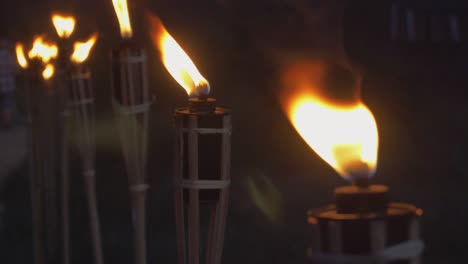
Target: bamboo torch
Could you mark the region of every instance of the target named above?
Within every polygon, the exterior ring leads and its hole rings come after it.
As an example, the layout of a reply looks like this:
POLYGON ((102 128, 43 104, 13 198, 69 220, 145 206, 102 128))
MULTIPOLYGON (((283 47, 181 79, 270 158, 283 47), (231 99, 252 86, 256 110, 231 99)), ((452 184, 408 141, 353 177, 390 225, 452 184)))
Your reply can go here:
POLYGON ((95 111, 94 92, 92 84, 91 73, 88 67, 83 65, 88 57, 91 50, 97 40, 97 32, 84 42, 75 42, 74 46, 74 50, 70 58, 72 63, 70 71, 70 87, 68 103, 73 115, 80 130, 78 137, 78 148, 80 152, 83 164, 83 172, 85 191, 87 196, 90 226, 92 238, 93 253, 96 264, 103 264, 103 257, 101 235, 96 193, 95 162, 95 135, 94 137, 95 126, 94 122, 95 118, 95 111))
POLYGON ((146 194, 148 187, 146 180, 146 165, 147 155, 149 111, 151 103, 150 95, 148 90, 147 69, 147 56, 145 50, 138 45, 132 38, 133 34, 127 2, 126 0, 113 0, 114 7, 118 20, 122 39, 119 47, 112 50, 112 76, 113 102, 114 107, 118 120, 122 147, 127 169, 132 215, 135 255, 135 264, 146 264, 145 208, 146 194))
POLYGON ((28 144, 29 170, 30 189, 32 214, 33 238, 34 259, 36 264, 45 264, 45 260, 44 249, 42 248, 44 239, 42 198, 43 190, 39 165, 36 159, 38 158, 37 139, 34 138, 37 134, 37 125, 33 127, 33 117, 31 91, 30 90, 32 79, 32 73, 30 69, 30 63, 26 57, 23 44, 19 43, 16 46, 16 55, 18 63, 22 70, 22 77, 24 80, 24 89, 26 97, 26 103, 28 122, 28 135, 27 140, 28 144))
POLYGON ((34 236, 35 261, 40 264, 55 261, 57 257, 56 252, 57 243, 56 230, 56 180, 55 175, 53 142, 54 138, 53 129, 53 94, 52 85, 55 69, 52 60, 56 58, 58 54, 58 50, 55 44, 46 42, 43 36, 38 36, 35 39, 31 49, 28 53, 29 60, 27 77, 28 81, 28 103, 30 122, 30 150, 31 191, 33 218, 34 236))
POLYGON ((414 264, 419 263, 424 244, 420 237, 419 222, 422 211, 413 205, 401 203, 393 203, 389 201, 389 190, 387 186, 369 184, 377 169, 378 140, 378 131, 376 121, 372 113, 359 97, 359 84, 350 71, 340 67, 323 67, 309 63, 290 67, 284 76, 285 88, 281 101, 292 124, 303 139, 315 152, 339 174, 352 185, 335 188, 335 203, 327 207, 310 210, 307 215, 308 223, 314 232, 311 237, 309 252, 309 257, 316 263, 403 263, 414 264), (336 96, 339 91, 341 96, 336 96))
POLYGON ((59 135, 60 139, 59 148, 60 172, 61 176, 61 206, 63 250, 63 264, 70 264, 70 242, 69 203, 70 189, 69 166, 69 133, 68 129, 69 125, 68 121, 70 114, 66 105, 67 81, 69 78, 69 74, 67 70, 69 54, 71 53, 71 46, 70 37, 74 31, 76 22, 75 17, 58 13, 53 13, 51 19, 59 39, 58 44, 59 51, 58 68, 58 89, 59 135))
POLYGON ((231 127, 231 112, 227 109, 216 107, 216 100, 209 97, 210 87, 208 82, 200 73, 189 57, 166 30, 160 20, 155 17, 151 17, 152 35, 153 42, 160 52, 162 61, 168 71, 172 76, 186 91, 189 96, 188 106, 176 109, 174 116, 176 138, 175 143, 175 170, 174 174, 175 192, 175 209, 178 255, 180 264, 198 264, 203 255, 207 264, 217 264, 221 263, 224 236, 228 207, 228 200, 230 181, 231 127), (201 207, 208 207, 210 220, 208 228, 208 240, 205 253, 200 255, 201 243, 203 235, 200 230, 201 224, 201 207))

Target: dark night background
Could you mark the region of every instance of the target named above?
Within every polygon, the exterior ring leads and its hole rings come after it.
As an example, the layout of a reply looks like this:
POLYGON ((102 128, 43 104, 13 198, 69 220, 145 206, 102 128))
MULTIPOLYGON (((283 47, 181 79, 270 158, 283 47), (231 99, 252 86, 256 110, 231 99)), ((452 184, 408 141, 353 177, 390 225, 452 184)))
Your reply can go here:
MULTIPOLYGON (((403 6, 412 6, 418 15, 437 14, 457 14, 460 20, 462 42, 443 40, 433 42, 423 36, 427 29, 416 28, 422 39, 410 44, 403 38, 391 42, 389 31, 389 17, 390 1, 250 0, 229 1, 201 0, 146 0, 147 6, 161 18, 174 37, 191 56, 203 75, 209 80, 219 104, 232 108, 234 115, 232 174, 233 181, 223 263, 298 263, 303 261, 308 238, 305 211, 331 202, 333 189, 346 183, 304 143, 289 123, 278 102, 276 94, 282 69, 297 58, 330 61, 344 60, 339 47, 344 46, 348 59, 362 74, 362 96, 377 120, 380 138, 378 170, 373 182, 390 185, 393 200, 413 203, 423 209, 423 236, 426 243, 424 263, 453 263, 468 256, 466 247, 468 212, 466 188, 468 184, 468 158, 465 154, 468 148, 467 97, 464 92, 468 86, 468 44, 468 5, 461 1, 397 1, 403 6), (346 7, 342 23, 333 23, 340 15, 332 7, 345 2, 346 7), (344 33, 342 39, 337 37, 341 27, 344 33)), ((29 42, 34 34, 45 32, 53 36, 49 15, 52 10, 67 10, 74 13, 78 20, 76 36, 84 38, 94 31, 99 31, 100 39, 91 59, 98 97, 97 169, 99 205, 106 263, 132 263, 132 254, 127 184, 110 101, 109 72, 109 49, 119 40, 117 23, 110 0, 17 0, 0 2, 0 37, 29 42)), ((134 24, 137 37, 148 46, 149 58, 150 85, 156 98, 151 114, 148 180, 151 186, 148 198, 148 245, 149 263, 175 263, 175 228, 173 223, 172 180, 172 109, 186 104, 186 94, 165 71, 146 36, 144 21, 135 19, 134 24)), ((0 263, 32 263, 31 220, 27 162, 25 156, 22 163, 6 175, 0 175, 0 263)), ((92 262, 85 202, 78 162, 73 162, 72 211, 72 242, 74 263, 88 263, 92 262)))

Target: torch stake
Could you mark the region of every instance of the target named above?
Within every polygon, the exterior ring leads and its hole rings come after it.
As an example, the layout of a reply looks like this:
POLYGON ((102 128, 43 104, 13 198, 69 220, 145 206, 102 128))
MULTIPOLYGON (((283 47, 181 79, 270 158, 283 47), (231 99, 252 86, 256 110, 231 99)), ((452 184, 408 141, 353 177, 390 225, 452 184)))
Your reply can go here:
POLYGON ((89 70, 78 67, 72 72, 71 81, 71 104, 74 108, 74 113, 78 124, 82 132, 79 138, 81 139, 78 144, 81 153, 83 164, 83 174, 85 187, 88 203, 90 226, 92 237, 93 252, 96 264, 103 264, 102 240, 101 242, 100 222, 97 203, 96 190, 95 168, 94 163, 95 158, 94 127, 94 95, 91 82, 91 74, 89 70))
POLYGON ((46 264, 44 243, 45 239, 44 227, 43 188, 41 164, 39 158, 41 155, 39 145, 40 141, 39 136, 39 127, 40 122, 38 114, 39 112, 37 101, 32 98, 38 98, 37 95, 40 82, 32 69, 26 73, 25 82, 25 87, 27 99, 29 134, 28 140, 29 144, 30 187, 31 193, 32 214, 33 222, 33 231, 34 259, 36 264, 46 264))
POLYGON ((149 110, 151 103, 149 96, 148 87, 146 62, 147 58, 144 49, 136 48, 133 42, 127 40, 122 43, 122 47, 113 51, 112 56, 112 82, 115 112, 117 116, 121 138, 121 142, 127 170, 134 237, 135 259, 135 264, 146 264, 145 208, 146 193, 149 186, 146 183, 146 163, 147 157, 149 110))
POLYGON ((69 111, 64 111, 61 113, 62 117, 62 139, 61 146, 62 144, 61 160, 62 190, 62 197, 61 201, 62 205, 62 218, 63 252, 63 258, 64 264, 70 264, 70 239, 69 206, 70 188, 69 165, 69 156, 68 137, 69 135, 68 122, 67 122, 70 115, 69 111))
POLYGON ((44 188, 46 219, 46 223, 48 262, 57 261, 58 255, 58 212, 58 198, 56 162, 56 135, 55 135, 57 128, 56 94, 53 88, 53 80, 44 81, 43 93, 43 97, 41 101, 42 113, 43 118, 41 123, 42 127, 42 136, 41 138, 42 148, 44 152, 41 158, 44 163, 44 188))
MULTIPOLYGON (((67 103, 68 81, 70 78, 70 73, 67 69, 66 64, 66 56, 62 55, 60 58, 59 78, 59 91, 58 89, 59 97, 59 129, 61 141, 60 144, 61 148, 59 153, 61 181, 61 200, 62 222, 62 236, 63 242, 62 246, 63 252, 63 264, 69 264, 71 256, 70 243, 70 227, 69 212, 70 186, 69 163, 69 121, 71 114, 67 103)), ((60 50, 67 51, 66 45, 62 44, 60 50)), ((68 55, 68 52, 63 53, 68 55)))
POLYGON ((53 262, 57 260, 57 243, 58 239, 57 234, 57 188, 54 152, 54 134, 55 126, 54 107, 55 107, 51 81, 43 81, 40 71, 41 67, 39 61, 32 61, 30 70, 29 71, 28 104, 30 123, 30 170, 32 209, 34 232, 34 240, 35 262, 40 264, 53 262))

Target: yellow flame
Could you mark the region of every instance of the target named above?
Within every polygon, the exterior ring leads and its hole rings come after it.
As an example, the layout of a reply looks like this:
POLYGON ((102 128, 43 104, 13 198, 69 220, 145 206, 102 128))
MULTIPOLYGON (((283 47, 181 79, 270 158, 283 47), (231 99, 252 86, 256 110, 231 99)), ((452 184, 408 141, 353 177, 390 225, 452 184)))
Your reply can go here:
POLYGON ((28 62, 25 55, 24 51, 24 47, 23 44, 19 43, 17 43, 16 46, 16 53, 17 61, 21 68, 26 69, 28 66, 28 62))
POLYGON ((71 16, 67 16, 56 13, 52 14, 52 22, 55 28, 57 33, 60 38, 69 38, 72 34, 74 30, 76 22, 75 17, 71 16))
POLYGON ((96 42, 98 37, 98 33, 94 33, 87 41, 83 42, 75 42, 74 45, 74 51, 70 58, 72 62, 79 64, 84 62, 88 57, 91 50, 96 42))
POLYGON ((47 64, 45 67, 45 68, 42 73, 43 78, 46 80, 48 80, 53 77, 54 73, 55 73, 55 69, 53 65, 51 64, 47 64))
POLYGON ((131 38, 133 34, 130 19, 128 7, 127 0, 112 0, 115 12, 117 16, 120 28, 121 36, 124 38, 131 38))
POLYGON ((54 44, 49 43, 45 42, 42 36, 40 36, 35 38, 32 49, 29 51, 28 56, 30 59, 37 58, 41 59, 43 63, 47 64, 50 60, 57 57, 58 55, 58 49, 56 45, 54 44))
POLYGON ((151 17, 151 21, 153 29, 151 33, 152 40, 159 50, 161 54, 162 61, 165 67, 171 75, 186 91, 190 95, 201 95, 201 93, 207 93, 203 95, 209 94, 209 83, 201 74, 193 62, 180 46, 164 27, 157 17, 151 17))
POLYGON ((371 112, 364 104, 359 102, 351 106, 339 106, 328 104, 322 100, 306 95, 308 96, 298 96, 293 100, 288 113, 290 120, 298 132, 302 137, 316 153, 336 170, 339 174, 348 179, 352 179, 358 177, 371 177, 375 172, 377 163, 378 141, 378 132, 376 122, 371 112))

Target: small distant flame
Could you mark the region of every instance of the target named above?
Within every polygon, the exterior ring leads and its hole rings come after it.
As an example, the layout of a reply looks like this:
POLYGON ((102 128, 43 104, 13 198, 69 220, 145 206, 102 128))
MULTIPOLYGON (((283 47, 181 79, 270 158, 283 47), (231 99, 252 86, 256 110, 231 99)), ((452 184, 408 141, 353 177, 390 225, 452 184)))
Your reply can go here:
POLYGON ((35 38, 32 49, 29 51, 28 55, 29 59, 32 59, 37 58, 41 59, 44 64, 46 64, 58 56, 58 50, 57 45, 45 42, 43 37, 41 36, 40 36, 35 38))
POLYGON ((74 45, 74 51, 70 58, 72 62, 79 64, 84 62, 88 57, 91 50, 96 42, 98 37, 98 33, 94 33, 87 41, 83 42, 75 42, 74 45))
POLYGON ((75 17, 71 16, 67 16, 56 13, 52 14, 52 22, 55 28, 57 33, 60 38, 69 38, 72 34, 74 30, 76 22, 75 17))
POLYGON ((130 19, 128 7, 127 0, 112 0, 115 12, 117 16, 120 28, 121 36, 124 38, 131 38, 133 34, 130 19))
POLYGON ((155 46, 159 49, 161 55, 161 59, 164 65, 173 78, 185 89, 189 96, 205 96, 209 94, 210 88, 208 81, 202 76, 193 62, 171 35, 169 33, 159 19, 154 16, 150 16, 151 30, 151 37, 155 46))
POLYGON ((24 51, 24 47, 23 44, 19 43, 17 43, 16 46, 16 53, 17 61, 21 68, 26 69, 28 66, 28 62, 25 55, 24 51))
POLYGON ((55 73, 55 69, 53 65, 51 64, 47 64, 45 67, 45 68, 42 73, 43 78, 46 80, 48 80, 53 77, 54 73, 55 73))

